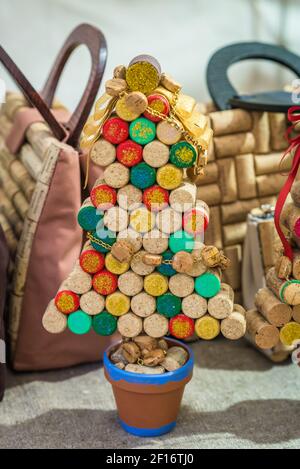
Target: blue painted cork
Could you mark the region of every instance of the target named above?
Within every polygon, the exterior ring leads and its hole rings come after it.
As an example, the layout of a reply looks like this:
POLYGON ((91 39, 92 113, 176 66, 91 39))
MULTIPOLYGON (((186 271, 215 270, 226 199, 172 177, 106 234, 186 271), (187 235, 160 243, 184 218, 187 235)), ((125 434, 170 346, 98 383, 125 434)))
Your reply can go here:
POLYGON ((143 162, 131 168, 130 179, 131 183, 136 187, 143 190, 155 184, 156 178, 156 173, 155 169, 144 162, 143 162))
MULTIPOLYGON (((157 271, 166 276, 171 276, 177 273, 173 268, 171 264, 162 264, 157 267, 157 271)), ((162 254, 163 260, 170 260, 172 259, 174 254, 169 249, 162 254)))
POLYGON ((157 298, 156 304, 158 312, 168 318, 170 318, 180 313, 181 311, 181 302, 180 298, 176 296, 171 293, 166 293, 157 298))
POLYGON ((129 129, 129 133, 132 140, 138 144, 145 145, 149 143, 155 139, 156 133, 156 127, 154 123, 148 119, 144 118, 145 117, 140 117, 131 122, 129 129))
POLYGON ((91 232, 92 237, 90 241, 93 248, 100 252, 105 253, 110 251, 110 249, 106 247, 103 243, 107 244, 111 246, 115 243, 116 239, 116 234, 110 230, 109 230, 105 227, 98 228, 101 223, 97 226, 97 231, 95 231, 91 232))
POLYGON ((111 314, 105 311, 104 311, 99 314, 93 316, 92 323, 93 328, 96 333, 103 336, 108 336, 112 334, 116 331, 117 327, 117 318, 111 314))
POLYGON ((220 279, 215 275, 211 272, 206 272, 200 276, 195 279, 195 289, 197 293, 201 296, 205 298, 211 298, 215 296, 220 290, 221 286, 220 279))

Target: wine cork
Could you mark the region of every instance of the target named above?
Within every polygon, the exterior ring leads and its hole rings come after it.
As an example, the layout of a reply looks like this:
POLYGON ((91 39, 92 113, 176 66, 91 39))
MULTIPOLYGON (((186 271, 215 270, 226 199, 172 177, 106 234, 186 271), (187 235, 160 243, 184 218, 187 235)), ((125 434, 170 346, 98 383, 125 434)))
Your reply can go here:
POLYGON ((114 162, 116 158, 116 149, 114 145, 108 141, 102 138, 101 138, 95 142, 92 147, 90 152, 91 160, 97 165, 106 167, 114 162))
POLYGON ((126 90, 127 86, 126 81, 122 78, 117 78, 113 77, 115 78, 106 81, 105 86, 105 92, 111 96, 118 97, 122 92, 126 90))
POLYGON ((103 226, 102 221, 100 222, 102 223, 98 223, 95 233, 94 230, 91 234, 91 244, 93 248, 100 252, 106 253, 110 250, 112 245, 115 243, 116 239, 115 233, 103 226))
POLYGON ((102 271, 94 275, 93 280, 93 287, 96 292, 102 295, 108 295, 114 292, 117 288, 117 276, 106 270, 102 270, 102 271))
POLYGON ((294 181, 290 192, 292 199, 294 203, 297 207, 300 207, 300 181, 294 181))
POLYGON ((196 293, 193 293, 183 298, 182 303, 182 312, 187 316, 193 319, 197 319, 205 315, 207 311, 207 300, 196 293))
POLYGON ((287 141, 285 136, 286 132, 286 113, 268 113, 270 126, 271 136, 271 145, 273 150, 277 150, 279 151, 283 150, 287 148, 287 141))
POLYGON ((296 322, 290 322, 286 324, 280 329, 280 340, 282 344, 286 346, 290 346, 295 345, 296 341, 300 341, 300 324, 296 322))
POLYGON ((129 364, 125 366, 125 371, 133 373, 144 374, 150 374, 148 375, 157 374, 161 374, 165 373, 165 368, 161 366, 150 367, 136 364, 129 364))
POLYGON ((188 253, 184 251, 181 251, 174 254, 172 262, 172 266, 175 271, 179 273, 189 274, 189 273, 193 267, 194 261, 194 259, 191 253, 188 253))
POLYGON ((291 307, 286 304, 281 302, 268 288, 262 288, 258 290, 255 296, 255 306, 263 316, 267 319, 269 323, 275 325, 276 327, 280 327, 290 321, 292 316, 292 311, 291 307))
POLYGON ((169 326, 169 323, 167 318, 160 314, 154 313, 144 319, 143 326, 145 333, 151 337, 158 338, 165 336, 167 334, 169 326))
POLYGON ((220 332, 220 322, 216 319, 207 314, 195 320, 195 332, 197 336, 205 340, 211 340, 218 336, 220 332))
POLYGON ((132 271, 128 271, 128 272, 121 274, 118 279, 118 287, 122 293, 123 293, 128 296, 132 296, 136 295, 141 292, 142 289, 143 291, 143 277, 139 275, 132 271))
POLYGON ((106 298, 105 305, 107 311, 111 314, 115 316, 121 316, 125 314, 129 311, 130 307, 130 299, 120 291, 115 291, 107 296, 106 298))
POLYGON ((12 200, 15 207, 18 213, 23 220, 24 220, 27 214, 29 207, 29 203, 21 192, 17 192, 13 197, 12 200))
POLYGON ((131 167, 136 165, 141 162, 142 158, 142 146, 131 140, 125 140, 127 141, 123 142, 117 146, 117 157, 118 161, 127 167, 131 167))
POLYGON ((102 218, 103 217, 102 213, 99 213, 91 201, 90 197, 89 197, 84 200, 84 201, 78 213, 77 219, 79 224, 83 230, 88 231, 90 231, 95 230, 98 223, 102 218))
POLYGON ((143 291, 143 292, 139 293, 131 298, 131 309, 137 316, 142 317, 147 317, 154 313, 156 309, 156 302, 154 297, 150 295, 143 291))
POLYGON ((284 361, 290 356, 291 350, 280 342, 274 347, 269 349, 262 349, 257 346, 255 342, 250 336, 250 335, 246 333, 245 336, 246 340, 250 342, 256 349, 264 355, 270 360, 275 363, 279 363, 284 361))
POLYGON ((204 264, 208 267, 215 267, 219 265, 221 261, 221 253, 219 249, 214 246, 207 246, 203 246, 203 247, 201 251, 201 256, 204 264))
POLYGON ((155 169, 146 163, 144 162, 143 162, 138 164, 131 169, 130 178, 131 184, 136 187, 143 190, 155 184, 156 177, 156 173, 155 169))
POLYGON ((225 224, 240 222, 246 221, 248 213, 253 209, 259 206, 260 204, 258 199, 253 199, 251 200, 239 200, 235 202, 227 204, 222 205, 221 210, 222 222, 225 224))
POLYGON ((173 93, 174 93, 178 91, 182 88, 182 86, 170 76, 164 73, 162 73, 160 82, 165 88, 173 93))
POLYGON ((169 192, 161 187, 157 185, 154 185, 144 190, 143 195, 143 202, 146 207, 151 211, 157 212, 164 209, 164 208, 168 207, 169 199, 169 192))
POLYGON ((238 223, 227 225, 226 224, 223 228, 223 233, 224 245, 227 246, 238 244, 242 244, 244 239, 246 235, 247 227, 247 223, 245 222, 240 222, 242 223, 238 223))
POLYGON ((220 185, 222 202, 227 203, 234 202, 237 198, 238 191, 237 182, 237 178, 235 166, 235 160, 232 158, 226 158, 219 161, 218 160, 219 185, 220 185))
POLYGON ((181 185, 183 177, 183 173, 182 169, 177 167, 174 165, 168 163, 165 166, 158 168, 156 178, 158 184, 165 189, 170 190, 171 190, 175 189, 181 185))
POLYGON ((214 145, 215 151, 217 158, 221 158, 229 156, 234 156, 238 154, 243 154, 252 153, 255 148, 255 141, 253 133, 249 132, 243 132, 230 135, 226 135, 214 138, 214 145))
POLYGON ((180 298, 168 292, 168 293, 162 295, 158 297, 156 303, 157 311, 161 314, 168 318, 174 317, 174 316, 178 315, 181 311, 181 302, 180 298))
POLYGON ((130 175, 130 173, 129 169, 125 166, 118 162, 115 162, 105 168, 104 173, 104 179, 106 184, 113 188, 121 188, 128 184, 130 175))
POLYGON ((269 153, 271 148, 270 147, 270 134, 269 117, 269 113, 265 112, 252 112, 253 126, 252 130, 255 140, 255 153, 269 153))
POLYGON ((215 296, 209 299, 208 304, 208 310, 209 314, 217 319, 223 319, 227 317, 231 314, 233 310, 234 298, 234 293, 232 287, 224 283, 221 283, 220 290, 215 296))
POLYGON ((111 335, 116 331, 117 327, 117 318, 109 313, 105 311, 104 311, 92 317, 92 324, 94 331, 98 334, 102 336, 107 336, 111 335))
POLYGON ((194 321, 190 318, 186 316, 183 314, 178 314, 170 319, 169 324, 169 328, 170 334, 177 338, 178 339, 185 339, 191 337, 194 333, 194 321))
POLYGON ((113 253, 107 253, 105 259, 105 266, 108 271, 114 274, 119 275, 123 274, 128 271, 129 267, 129 262, 121 262, 115 258, 112 254, 113 253))
POLYGON ((37 180, 41 172, 42 168, 42 162, 41 160, 29 144, 25 144, 21 147, 20 154, 20 159, 24 166, 27 170, 31 177, 35 180, 37 180))
POLYGON ((274 347, 278 343, 279 339, 279 331, 275 326, 268 323, 259 312, 254 309, 246 312, 247 332, 252 339, 258 347, 264 349, 268 349, 274 347))
POLYGON ((153 229, 144 235, 143 240, 143 248, 148 252, 152 254, 160 254, 162 253, 168 249, 168 236, 157 229, 153 229))
POLYGON ((188 275, 180 273, 178 273, 174 275, 169 279, 169 288, 171 292, 175 295, 179 297, 185 297, 189 295, 193 292, 194 288, 194 279, 188 275))
POLYGON ((139 115, 143 113, 146 109, 148 105, 148 101, 146 96, 142 93, 139 91, 134 91, 127 94, 124 99, 124 103, 128 110, 135 114, 139 115))
POLYGON ((274 266, 267 272, 266 277, 266 283, 270 290, 282 301, 289 305, 294 306, 300 304, 300 282, 297 280, 289 281, 285 281, 277 277, 274 266))
POLYGON ((28 172, 24 166, 19 160, 15 159, 10 163, 9 167, 9 171, 12 178, 20 187, 23 191, 25 196, 27 197, 27 194, 26 187, 34 183, 33 180, 28 172))
POLYGON ((95 291, 91 290, 80 297, 80 308, 86 313, 93 316, 98 314, 103 311, 105 304, 105 300, 103 296, 99 294, 95 291))
POLYGON ((69 314, 75 311, 79 308, 79 296, 75 293, 69 290, 61 289, 63 290, 59 291, 55 297, 54 304, 58 311, 65 314, 69 314))
POLYGON ((88 333, 90 330, 92 325, 92 321, 91 317, 82 311, 80 310, 74 312, 69 315, 67 320, 68 328, 75 334, 82 335, 88 333))
POLYGON ((189 143, 185 141, 181 141, 171 146, 170 152, 170 162, 176 166, 180 168, 185 168, 192 167, 194 164, 197 156, 197 152, 195 148, 189 143))
POLYGON ((197 190, 196 195, 198 199, 203 200, 210 206, 215 205, 217 205, 221 203, 221 199, 222 197, 220 188, 218 184, 207 184, 209 185, 205 185, 197 187, 197 190))
POLYGON ((182 230, 180 230, 171 234, 169 240, 169 246, 170 250, 174 253, 176 253, 180 251, 185 251, 189 252, 193 251, 193 250, 195 246, 195 242, 194 237, 182 230))
POLYGON ((4 215, 10 224, 10 225, 14 227, 17 223, 21 221, 21 219, 14 207, 12 203, 7 197, 2 189, 0 189, 0 206, 2 210, 4 215))
POLYGON ((169 198, 169 202, 172 209, 181 212, 185 212, 195 206, 196 200, 196 188, 195 184, 184 182, 178 188, 171 191, 169 198))
POLYGON ((167 354, 163 361, 162 360, 161 364, 167 371, 174 371, 184 365, 188 359, 188 354, 186 350, 182 347, 174 346, 176 347, 170 347, 167 352, 167 354))
POLYGON ((193 265, 189 272, 189 275, 193 277, 197 277, 201 275, 207 271, 207 267, 203 262, 201 255, 201 249, 196 249, 191 252, 193 259, 193 265))
POLYGON ((235 158, 236 174, 238 187, 239 199, 249 199, 257 197, 256 182, 256 178, 254 166, 254 160, 252 154, 240 154, 235 158))
POLYGON ((130 225, 133 229, 139 233, 145 233, 152 230, 155 224, 155 215, 146 208, 144 207, 140 207, 140 208, 133 210, 130 215, 130 225))
POLYGON ((256 177, 257 192, 260 197, 271 195, 279 193, 278 192, 282 187, 285 181, 285 177, 281 174, 280 173, 276 174, 272 174, 259 176, 256 177))
POLYGON ((90 199, 93 205, 100 210, 106 210, 111 207, 115 205, 117 197, 115 189, 106 184, 102 184, 102 180, 97 179, 90 193, 90 199))
POLYGON ((156 216, 156 224, 160 231, 161 231, 168 234, 173 233, 181 229, 182 223, 182 214, 169 207, 159 212, 156 216))
POLYGON ((142 331, 143 325, 142 319, 131 312, 128 313, 123 315, 118 319, 117 327, 120 334, 124 337, 128 337, 130 338, 138 336, 142 331))
POLYGON ((170 105, 168 99, 164 96, 160 94, 156 93, 154 93, 147 96, 148 105, 146 111, 145 109, 144 116, 153 122, 158 122, 162 120, 162 117, 157 116, 152 114, 151 111, 157 111, 162 115, 166 116, 169 114, 170 110, 170 105))
POLYGON ((197 200, 196 207, 186 211, 183 216, 183 227, 186 232, 194 236, 205 233, 209 223, 209 208, 205 202, 201 200, 197 200))
POLYGON ((143 158, 146 163, 152 167, 157 168, 164 166, 168 162, 169 158, 169 147, 163 143, 157 140, 154 140, 143 147, 143 158))
POLYGON ((279 171, 284 172, 289 171, 291 164, 291 160, 289 157, 285 157, 282 161, 282 152, 275 152, 265 155, 255 155, 254 158, 256 175, 263 175, 275 173, 279 171))
MULTIPOLYGON (((218 182, 218 165, 214 162, 213 162, 206 164, 204 174, 194 175, 194 168, 188 168, 186 173, 188 177, 192 180, 195 185, 198 186, 206 185, 216 183, 218 182)), ((208 161, 210 161, 210 159, 208 156, 208 161)))
POLYGON ((138 252, 141 249, 142 245, 142 236, 136 231, 131 228, 122 231, 118 233, 117 238, 119 240, 125 240, 129 242, 134 252, 138 252))
POLYGON ((161 142, 167 145, 171 145, 177 143, 181 138, 181 134, 180 130, 178 130, 173 126, 167 122, 163 121, 158 124, 156 129, 157 137, 160 141, 161 142))
POLYGON ((298 306, 293 306, 292 311, 292 316, 293 320, 297 322, 298 323, 300 323, 300 305, 296 305, 298 306))
POLYGON ((140 91, 146 95, 152 92, 158 86, 160 78, 161 72, 161 68, 159 62, 153 57, 149 55, 144 54, 135 57, 129 64, 126 71, 126 81, 130 89, 134 91, 140 91))
POLYGON ((176 272, 173 268, 172 266, 172 262, 170 264, 170 261, 172 261, 174 255, 169 249, 162 254, 162 264, 157 267, 157 271, 163 275, 168 276, 168 277, 176 274, 176 272))
POLYGON ((2 183, 3 189, 5 193, 10 199, 14 197, 16 193, 20 191, 19 187, 17 185, 12 179, 9 174, 4 168, 5 167, 0 167, 0 179, 2 183))
POLYGON ((151 265, 148 265, 143 262, 143 257, 146 253, 146 251, 142 250, 138 251, 133 257, 131 261, 131 269, 136 273, 143 276, 151 274, 155 269, 155 266, 151 265))
POLYGON ((47 307, 42 319, 42 323, 44 328, 47 332, 54 333, 60 333, 64 331, 67 327, 67 319, 66 315, 59 312, 55 305, 53 300, 51 300, 47 307))
POLYGON ((75 266, 75 267, 66 280, 65 284, 65 288, 69 289, 75 293, 79 294, 83 294, 87 292, 91 289, 92 285, 92 279, 90 274, 83 271, 79 264, 75 266))
POLYGON ((286 216, 286 218, 282 217, 282 221, 287 228, 292 232, 295 237, 300 238, 300 208, 296 206, 293 206, 289 205, 288 208, 288 212, 286 216))
POLYGON ((1 114, 0 117, 0 131, 2 136, 6 139, 6 138, 9 134, 12 128, 13 124, 8 118, 5 114, 1 114))
POLYGON ((104 224, 109 230, 113 231, 117 231, 117 232, 125 230, 127 228, 129 219, 127 210, 123 209, 119 207, 111 207, 105 212, 103 220, 104 224))
POLYGON ((242 251, 242 246, 240 245, 227 246, 229 247, 224 248, 224 254, 229 258, 230 262, 230 266, 225 270, 224 275, 224 281, 231 285, 234 290, 240 289, 241 285, 241 276, 240 271, 241 273, 242 251))
POLYGON ((137 143, 141 145, 145 145, 149 143, 155 139, 156 133, 156 127, 154 123, 148 119, 143 117, 139 117, 132 122, 129 127, 129 133, 132 140, 137 143))
POLYGON ((128 123, 121 119, 117 117, 110 118, 104 123, 102 132, 104 139, 115 145, 119 144, 128 139, 129 133, 129 127, 128 123))
POLYGON ((236 311, 231 312, 226 318, 221 321, 221 331, 222 335, 228 339, 233 340, 237 340, 241 338, 245 335, 246 331, 246 319, 244 315, 236 311))
POLYGON ((205 243, 209 245, 213 245, 220 249, 223 247, 222 232, 222 228, 220 212, 220 207, 216 206, 214 207, 210 207, 210 224, 209 224, 204 237, 205 239, 205 243))
POLYGON ((195 289, 197 293, 205 298, 211 298, 219 292, 221 287, 220 276, 218 269, 211 269, 206 272, 195 279, 195 289))
POLYGON ((156 297, 161 295, 165 293, 168 289, 168 283, 167 278, 162 275, 159 273, 151 273, 144 278, 144 290, 149 294, 156 297))
POLYGON ((274 249, 276 238, 275 239, 276 233, 275 228, 273 220, 269 220, 262 223, 259 223, 258 226, 259 235, 261 247, 263 262, 264 266, 273 266, 275 262, 275 253, 274 249))
POLYGON ((111 251, 112 256, 121 263, 129 263, 131 260, 134 253, 134 251, 130 241, 124 240, 120 240, 116 241, 112 246, 111 251))
POLYGON ((131 184, 129 184, 119 189, 117 195, 117 200, 120 207, 126 210, 133 210, 137 208, 141 205, 142 201, 142 191, 136 187, 131 184))
POLYGON ((90 247, 88 249, 84 249, 80 256, 79 260, 81 268, 86 272, 90 274, 93 274, 99 272, 104 266, 104 256, 102 253, 98 252, 90 247))
POLYGON ((209 114, 211 121, 211 125, 215 136, 218 136, 240 132, 246 132, 251 130, 252 126, 252 113, 241 109, 229 109, 231 110, 219 111, 213 112, 209 114))
POLYGON ((128 107, 128 105, 126 101, 126 96, 123 96, 117 101, 115 111, 118 116, 119 117, 123 120, 129 122, 133 121, 138 118, 141 114, 136 110, 138 109, 133 110, 128 107))

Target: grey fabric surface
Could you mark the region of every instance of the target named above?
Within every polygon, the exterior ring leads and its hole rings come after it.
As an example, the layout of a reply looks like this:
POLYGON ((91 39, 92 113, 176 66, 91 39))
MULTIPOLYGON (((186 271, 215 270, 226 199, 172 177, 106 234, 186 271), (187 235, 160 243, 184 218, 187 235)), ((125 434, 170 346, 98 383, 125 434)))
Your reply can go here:
POLYGON ((220 339, 212 342, 200 342, 192 345, 196 361, 194 376, 191 382, 186 388, 177 427, 170 434, 157 438, 139 438, 128 435, 118 426, 114 400, 110 386, 104 378, 103 371, 97 364, 80 366, 64 370, 39 373, 8 374, 8 386, 4 400, 0 405, 0 448, 175 448, 300 448, 300 442, 300 369, 290 362, 275 366, 244 341, 232 342, 220 339))

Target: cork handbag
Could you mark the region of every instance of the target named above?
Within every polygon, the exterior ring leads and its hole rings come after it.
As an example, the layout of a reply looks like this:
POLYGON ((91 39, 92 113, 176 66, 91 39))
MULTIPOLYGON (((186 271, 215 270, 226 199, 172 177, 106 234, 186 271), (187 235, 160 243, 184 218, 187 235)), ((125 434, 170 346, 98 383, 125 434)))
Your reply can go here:
POLYGON ((243 43, 227 46, 217 51, 211 58, 207 68, 207 83, 214 105, 206 105, 206 112, 209 116, 214 135, 213 142, 209 150, 208 164, 204 175, 199 177, 195 184, 199 185, 196 195, 210 206, 210 224, 206 233, 205 242, 223 249, 232 262, 225 274, 226 280, 236 291, 236 301, 241 302, 241 266, 243 243, 247 228, 247 214, 254 208, 264 204, 275 204, 276 197, 286 179, 281 173, 289 169, 291 157, 285 158, 280 168, 282 153, 287 147, 285 136, 286 126, 286 112, 291 103, 291 94, 283 91, 260 93, 253 95, 238 96, 236 91, 228 80, 227 71, 231 64, 247 59, 263 59, 283 64, 300 77, 300 58, 283 48, 271 45, 258 43, 243 43))
POLYGON ((5 347, 5 336, 4 321, 5 301, 6 297, 7 275, 9 259, 9 253, 7 244, 4 235, 3 231, 0 226, 0 402, 2 399, 4 394, 5 384, 5 364, 6 360, 5 347))
POLYGON ((44 331, 41 324, 42 313, 63 279, 70 272, 81 249, 82 233, 77 224, 76 214, 81 204, 81 156, 77 149, 77 143, 83 125, 89 113, 101 81, 106 61, 106 40, 99 30, 91 26, 83 24, 76 28, 67 39, 57 58, 41 93, 37 93, 4 50, 0 47, 0 60, 10 73, 25 96, 9 93, 1 115, 0 172, 1 185, 0 200, 3 207, 0 221, 5 233, 14 265, 9 305, 9 329, 12 364, 16 370, 27 370, 55 368, 98 359, 106 344, 91 336, 86 340, 79 340, 68 332, 59 336, 51 336, 44 331), (72 51, 81 43, 88 47, 92 61, 88 83, 75 112, 71 116, 60 104, 54 103, 50 112, 55 90, 64 67, 72 51))

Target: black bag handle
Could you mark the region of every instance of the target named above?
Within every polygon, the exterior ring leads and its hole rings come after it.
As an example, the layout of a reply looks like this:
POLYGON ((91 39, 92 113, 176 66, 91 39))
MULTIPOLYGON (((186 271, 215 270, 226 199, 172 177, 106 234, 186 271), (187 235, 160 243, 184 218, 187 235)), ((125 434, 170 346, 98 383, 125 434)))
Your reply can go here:
POLYGON ((233 64, 248 59, 259 59, 271 61, 283 65, 295 73, 297 77, 300 77, 300 57, 284 48, 279 46, 265 43, 255 42, 244 42, 242 43, 237 43, 224 47, 213 54, 208 63, 206 76, 207 84, 210 94, 216 106, 221 110, 229 109, 233 107, 241 107, 249 109, 255 109, 271 111, 280 111, 284 112, 293 104, 291 100, 291 94, 283 91, 276 92, 258 93, 254 95, 239 96, 229 80, 227 72, 228 68, 233 64))

